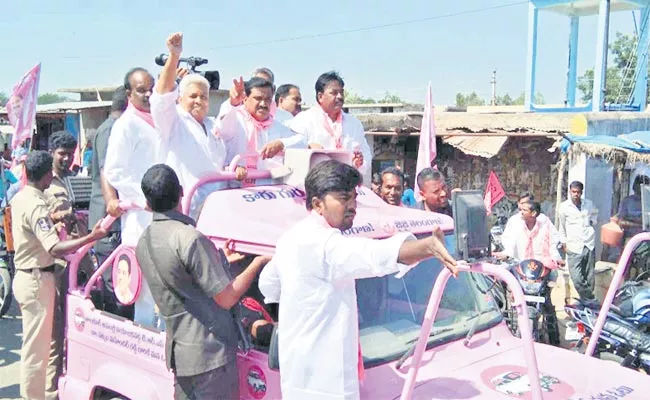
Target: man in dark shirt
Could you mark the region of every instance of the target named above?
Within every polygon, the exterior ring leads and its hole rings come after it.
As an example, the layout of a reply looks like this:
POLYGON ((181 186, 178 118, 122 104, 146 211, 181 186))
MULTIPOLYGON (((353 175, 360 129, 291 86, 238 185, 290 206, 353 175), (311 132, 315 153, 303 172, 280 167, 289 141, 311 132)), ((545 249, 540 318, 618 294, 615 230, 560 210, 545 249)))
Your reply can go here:
POLYGON ((247 268, 233 280, 228 272, 226 256, 217 250, 211 241, 195 229, 193 220, 180 212, 179 207, 182 190, 177 175, 168 165, 158 164, 150 168, 143 177, 141 187, 149 208, 154 212, 153 221, 140 237, 136 250, 136 257, 167 327, 166 354, 167 366, 173 371, 175 380, 175 399, 239 399, 239 381, 236 363, 236 355, 238 334, 233 316, 229 309, 239 301, 270 257, 256 257, 247 268))
POLYGON ((418 174, 416 179, 419 187, 419 193, 423 200, 417 203, 415 208, 447 215, 453 217, 452 212, 452 208, 449 199, 449 192, 444 175, 440 172, 432 168, 425 168, 418 174))
MULTIPOLYGON (((99 127, 94 138, 92 159, 90 168, 92 181, 91 197, 89 209, 89 225, 93 226, 98 221, 106 216, 108 210, 114 216, 119 216, 119 201, 116 190, 105 180, 103 170, 106 152, 111 131, 113 125, 127 107, 126 89, 120 86, 113 95, 111 112, 109 116, 99 127)), ((103 275, 104 282, 103 305, 104 310, 124 317, 133 320, 134 312, 134 305, 124 306, 117 301, 112 286, 112 268, 107 268, 103 275)), ((119 217, 111 226, 107 237, 97 242, 94 248, 100 266, 120 243, 120 222, 119 217)))

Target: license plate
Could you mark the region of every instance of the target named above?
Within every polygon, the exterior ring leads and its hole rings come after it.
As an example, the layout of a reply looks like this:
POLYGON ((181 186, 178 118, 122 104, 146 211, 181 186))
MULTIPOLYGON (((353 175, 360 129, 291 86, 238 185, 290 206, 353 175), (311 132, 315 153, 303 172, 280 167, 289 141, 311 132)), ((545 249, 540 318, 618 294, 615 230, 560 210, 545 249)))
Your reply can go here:
POLYGON ((577 327, 568 325, 566 328, 565 335, 565 340, 568 341, 576 341, 581 340, 582 336, 578 331, 577 327))
POLYGON ((543 303, 545 302, 545 298, 541 296, 526 295, 524 296, 527 303, 528 302, 539 303, 543 303))

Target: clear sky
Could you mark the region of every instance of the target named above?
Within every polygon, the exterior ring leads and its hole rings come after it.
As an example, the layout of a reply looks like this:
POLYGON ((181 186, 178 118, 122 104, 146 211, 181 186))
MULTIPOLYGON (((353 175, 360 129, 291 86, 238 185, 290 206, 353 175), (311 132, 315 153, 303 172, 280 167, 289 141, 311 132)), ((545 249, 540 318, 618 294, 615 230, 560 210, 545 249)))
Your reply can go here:
MULTIPOLYGON (((153 61, 155 56, 166 51, 165 40, 169 32, 184 32, 184 54, 209 58, 209 64, 200 68, 220 70, 223 89, 228 89, 234 76, 249 75, 256 66, 268 66, 276 74, 276 84, 289 83, 299 84, 306 103, 313 103, 314 83, 320 73, 333 69, 338 70, 345 80, 347 89, 367 97, 382 97, 385 92, 397 94, 407 101, 423 103, 427 81, 432 81, 434 104, 452 104, 457 92, 476 92, 487 100, 491 93, 490 81, 492 69, 497 69, 497 92, 517 97, 525 87, 528 4, 520 0, 482 0, 450 1, 434 0, 393 0, 265 1, 75 0, 3 1, 0 10, 0 26, 4 34, 0 90, 8 92, 26 71, 39 61, 43 64, 39 93, 54 92, 61 87, 81 87, 119 84, 128 68, 142 65, 156 75, 160 68, 153 61), (322 34, 428 18, 426 21, 331 35, 322 34), (283 39, 301 36, 313 37, 287 41, 283 39), (501 5, 506 7, 475 11, 501 5)), ((540 16, 538 87, 548 102, 563 102, 566 75, 569 21, 567 17, 543 11, 540 16)), ((596 44, 596 17, 581 18, 580 32, 579 71, 593 67, 596 44)), ((631 33, 634 28, 631 11, 612 14, 611 37, 617 31, 631 33)))

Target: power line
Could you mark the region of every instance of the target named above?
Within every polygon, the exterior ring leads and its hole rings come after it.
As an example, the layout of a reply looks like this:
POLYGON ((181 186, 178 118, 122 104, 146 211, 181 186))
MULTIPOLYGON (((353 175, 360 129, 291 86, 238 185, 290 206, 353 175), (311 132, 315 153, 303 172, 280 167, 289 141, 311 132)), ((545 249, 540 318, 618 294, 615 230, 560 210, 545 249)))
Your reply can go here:
POLYGON ((245 47, 271 44, 331 36, 382 29, 411 24, 454 17, 459 16, 472 14, 499 9, 520 5, 528 4, 527 0, 520 1, 498 5, 438 15, 429 17, 376 25, 365 27, 327 32, 275 39, 253 42, 249 42, 227 45, 213 47, 213 49, 223 49, 245 47))

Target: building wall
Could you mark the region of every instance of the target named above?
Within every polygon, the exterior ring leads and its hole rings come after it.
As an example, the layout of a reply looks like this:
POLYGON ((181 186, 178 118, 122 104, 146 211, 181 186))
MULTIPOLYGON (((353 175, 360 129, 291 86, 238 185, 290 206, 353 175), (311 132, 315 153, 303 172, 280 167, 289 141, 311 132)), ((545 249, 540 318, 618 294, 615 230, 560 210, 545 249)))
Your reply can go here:
MULTIPOLYGON (((438 168, 447 177, 450 188, 460 188, 466 190, 485 190, 490 170, 495 172, 506 192, 506 197, 495 206, 495 213, 499 216, 508 216, 515 210, 518 194, 531 191, 542 203, 543 212, 553 218, 556 194, 557 168, 558 154, 546 151, 553 143, 553 139, 539 138, 510 138, 497 156, 490 159, 468 155, 457 149, 443 142, 438 138, 437 143, 438 155, 436 161, 438 168)), ((410 177, 410 185, 414 185, 417 159, 418 137, 374 136, 374 152, 373 172, 380 172, 380 166, 386 167, 390 164, 399 165, 410 177)))

